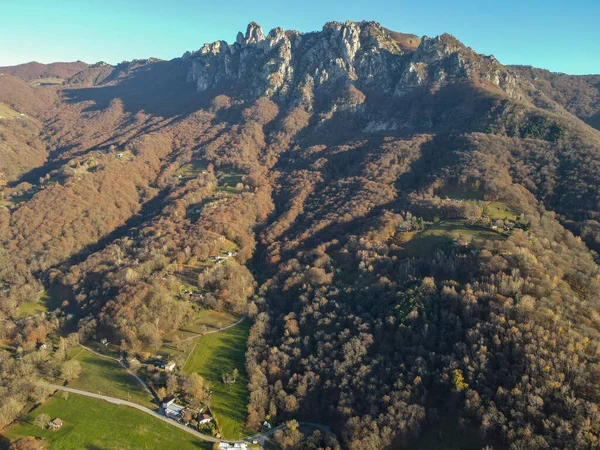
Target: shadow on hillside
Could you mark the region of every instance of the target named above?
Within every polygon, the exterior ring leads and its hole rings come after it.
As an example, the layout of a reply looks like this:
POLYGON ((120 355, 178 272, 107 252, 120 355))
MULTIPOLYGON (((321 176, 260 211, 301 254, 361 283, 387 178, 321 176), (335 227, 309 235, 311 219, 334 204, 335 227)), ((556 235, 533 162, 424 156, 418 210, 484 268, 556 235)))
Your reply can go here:
POLYGON ((168 193, 167 189, 161 191, 154 197, 143 204, 139 212, 133 215, 122 225, 116 228, 112 231, 95 242, 89 244, 73 254, 68 258, 56 266, 65 265, 67 267, 81 263, 90 255, 102 249, 108 245, 113 241, 121 238, 133 232, 147 221, 153 218, 156 214, 160 212, 165 205, 164 201, 167 197, 168 193))
POLYGON ((0 435, 0 450, 8 450, 11 444, 11 441, 6 437, 2 435, 0 435))
POLYGON ((203 106, 206 101, 207 96, 197 92, 194 84, 186 81, 189 67, 186 61, 179 59, 169 61, 160 61, 143 64, 132 68, 121 70, 117 68, 111 77, 111 82, 97 87, 73 88, 63 90, 67 102, 73 104, 85 102, 94 102, 83 111, 99 111, 107 108, 113 100, 119 99, 123 102, 125 111, 133 114, 143 111, 150 115, 168 118, 189 114, 203 106))

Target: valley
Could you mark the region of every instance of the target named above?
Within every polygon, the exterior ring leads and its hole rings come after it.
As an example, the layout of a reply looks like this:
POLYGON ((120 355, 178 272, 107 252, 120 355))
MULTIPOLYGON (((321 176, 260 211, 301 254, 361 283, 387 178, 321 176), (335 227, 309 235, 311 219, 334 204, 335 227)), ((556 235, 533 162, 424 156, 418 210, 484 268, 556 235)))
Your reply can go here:
POLYGON ((395 448, 500 449, 594 448, 600 440, 600 267, 600 140, 593 77, 578 78, 501 64, 493 56, 481 55, 448 34, 422 38, 392 31, 375 22, 329 22, 312 34, 276 28, 266 34, 254 21, 230 45, 220 40, 167 62, 152 58, 113 65, 76 63, 30 64, 0 69, 0 93, 0 448, 31 444, 43 448, 211 448, 236 443, 249 448, 378 450, 395 448))

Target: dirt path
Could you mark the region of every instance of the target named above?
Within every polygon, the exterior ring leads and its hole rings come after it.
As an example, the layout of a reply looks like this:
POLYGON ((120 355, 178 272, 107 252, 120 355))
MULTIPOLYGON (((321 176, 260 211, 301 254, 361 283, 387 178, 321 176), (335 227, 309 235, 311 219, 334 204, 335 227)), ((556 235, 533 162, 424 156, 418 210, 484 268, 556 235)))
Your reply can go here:
MULTIPOLYGON (((82 344, 78 344, 84 349, 100 357, 115 361, 130 375, 135 378, 138 383, 151 395, 156 399, 157 403, 159 402, 154 393, 142 379, 135 373, 129 370, 126 363, 123 358, 120 359, 106 355, 100 353, 82 344)), ((187 342, 211 334, 228 330, 242 323, 247 318, 246 314, 236 322, 230 325, 198 335, 192 336, 181 341, 182 342, 187 342)), ((193 348, 186 360, 186 364, 193 350, 193 348)))
POLYGON ((142 386, 144 390, 154 398, 156 402, 160 404, 159 400, 156 397, 154 393, 140 377, 135 373, 130 370, 123 359, 118 359, 110 356, 104 355, 91 349, 91 348, 85 346, 81 344, 79 344, 82 348, 98 356, 103 358, 108 359, 115 361, 130 375, 135 378, 138 383, 142 386))
POLYGON ((225 327, 210 331, 206 332, 202 334, 198 334, 194 336, 189 337, 185 339, 181 340, 181 342, 186 342, 211 334, 224 331, 234 327, 238 325, 246 319, 247 317, 245 314, 244 316, 234 323, 225 327))

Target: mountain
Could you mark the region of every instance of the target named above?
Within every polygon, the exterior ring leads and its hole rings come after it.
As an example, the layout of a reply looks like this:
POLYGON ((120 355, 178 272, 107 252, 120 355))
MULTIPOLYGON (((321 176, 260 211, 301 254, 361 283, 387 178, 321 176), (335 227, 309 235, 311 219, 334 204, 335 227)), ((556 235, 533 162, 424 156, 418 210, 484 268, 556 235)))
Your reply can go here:
POLYGON ((246 426, 255 431, 266 420, 277 423, 291 419, 326 425, 334 429, 340 444, 319 433, 306 440, 294 426, 276 435, 281 448, 326 448, 373 449, 447 445, 446 439, 459 439, 457 445, 502 448, 596 448, 600 434, 600 394, 598 352, 600 345, 600 132, 597 128, 598 103, 597 76, 577 77, 503 65, 492 56, 480 55, 449 34, 421 38, 389 30, 374 22, 329 22, 319 32, 303 33, 275 28, 267 34, 254 22, 230 44, 220 40, 171 61, 152 59, 81 67, 60 85, 32 85, 9 73, 0 78, 0 102, 14 112, 0 121, 0 168, 4 181, 0 211, 0 265, 2 338, 31 356, 6 365, 1 384, 18 405, 29 400, 18 373, 52 373, 55 362, 40 363, 35 344, 47 336, 76 331, 81 340, 105 336, 129 352, 142 354, 187 322, 197 307, 250 315, 253 323, 245 351, 249 393, 246 426), (23 316, 24 306, 43 296, 50 306, 47 315, 23 316))
POLYGON ((27 82, 32 82, 38 80, 42 82, 47 79, 66 79, 87 68, 89 64, 79 61, 75 62, 60 62, 48 64, 43 64, 36 62, 32 62, 20 65, 0 67, 0 73, 7 75, 11 75, 22 79, 27 82))

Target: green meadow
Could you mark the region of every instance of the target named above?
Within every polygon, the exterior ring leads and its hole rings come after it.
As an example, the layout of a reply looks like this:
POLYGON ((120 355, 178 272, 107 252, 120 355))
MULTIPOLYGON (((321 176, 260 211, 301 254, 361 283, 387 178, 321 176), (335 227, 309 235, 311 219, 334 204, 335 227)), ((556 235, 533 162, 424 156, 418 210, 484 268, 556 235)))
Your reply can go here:
POLYGON ((65 400, 62 393, 58 393, 3 432, 4 436, 12 441, 28 436, 34 436, 46 439, 51 450, 78 450, 87 449, 91 450, 144 449, 196 449, 212 449, 211 444, 200 440, 189 434, 140 411, 125 406, 112 404, 101 400, 68 393, 65 400), (51 419, 60 418, 66 423, 58 431, 44 430, 33 425, 34 418, 41 413, 48 414, 51 419))
POLYGON ((211 391, 210 406, 223 437, 227 439, 237 439, 244 436, 244 425, 246 418, 249 393, 247 388, 248 380, 245 370, 245 351, 251 323, 247 320, 232 328, 197 339, 191 354, 182 371, 187 374, 196 372, 209 382, 211 391), (239 372, 236 383, 227 385, 222 382, 222 376, 224 372, 231 373, 235 367, 239 372))

